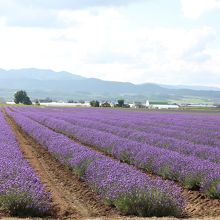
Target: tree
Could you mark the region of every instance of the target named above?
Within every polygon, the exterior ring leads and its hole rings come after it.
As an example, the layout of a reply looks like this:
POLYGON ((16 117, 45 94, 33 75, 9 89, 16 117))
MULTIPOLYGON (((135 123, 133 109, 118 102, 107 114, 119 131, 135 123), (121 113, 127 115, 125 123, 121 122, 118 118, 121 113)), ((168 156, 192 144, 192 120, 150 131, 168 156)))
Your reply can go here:
POLYGON ((117 106, 120 107, 124 107, 124 100, 122 99, 120 100, 118 100, 118 102, 117 106))
POLYGON ((66 102, 68 103, 75 103, 74 100, 71 99, 66 102))
POLYGON ((101 107, 111 107, 110 103, 106 102, 105 102, 101 104, 101 107))
POLYGON ((99 107, 100 105, 99 101, 95 100, 94 100, 90 102, 90 105, 93 107, 99 107))
POLYGON ((29 97, 27 95, 25 98, 24 96, 23 104, 26 105, 32 105, 32 103, 29 97))
POLYGON ((14 94, 14 102, 17 104, 21 103, 27 105, 31 105, 32 103, 30 99, 27 95, 26 91, 22 90, 18 91, 14 94))
POLYGON ((79 100, 79 103, 84 104, 86 102, 83 100, 79 100))

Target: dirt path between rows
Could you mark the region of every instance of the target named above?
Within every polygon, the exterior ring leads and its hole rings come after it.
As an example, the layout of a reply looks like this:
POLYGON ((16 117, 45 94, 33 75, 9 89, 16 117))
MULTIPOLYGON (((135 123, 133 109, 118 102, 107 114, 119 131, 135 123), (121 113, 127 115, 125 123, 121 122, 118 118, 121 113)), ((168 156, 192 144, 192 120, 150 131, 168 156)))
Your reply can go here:
POLYGON ((96 194, 92 192, 90 188, 67 168, 63 166, 55 159, 41 146, 34 141, 30 136, 26 135, 18 125, 4 112, 6 118, 8 122, 12 128, 15 134, 21 149, 25 157, 38 175, 45 186, 47 191, 52 194, 52 199, 53 203, 54 213, 52 213, 52 217, 63 219, 88 219, 94 218, 100 216, 106 216, 110 217, 115 218, 120 216, 116 210, 107 206, 102 203, 96 194))

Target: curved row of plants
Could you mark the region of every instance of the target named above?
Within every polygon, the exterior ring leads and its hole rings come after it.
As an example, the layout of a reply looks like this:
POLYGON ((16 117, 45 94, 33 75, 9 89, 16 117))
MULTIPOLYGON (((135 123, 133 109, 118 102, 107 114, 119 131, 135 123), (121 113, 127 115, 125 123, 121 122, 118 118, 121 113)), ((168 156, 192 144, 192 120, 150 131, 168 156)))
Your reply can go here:
MULTIPOLYGON (((205 145, 192 143, 187 140, 187 136, 185 136, 185 140, 181 139, 181 140, 176 137, 169 137, 165 135, 160 135, 160 131, 165 129, 160 128, 154 131, 145 132, 141 131, 138 131, 138 126, 132 129, 128 126, 127 128, 121 127, 120 124, 111 124, 106 118, 105 120, 106 124, 98 121, 93 121, 83 118, 80 113, 76 114, 65 114, 65 112, 61 113, 54 113, 44 112, 44 116, 46 114, 51 117, 59 118, 66 121, 78 126, 94 129, 99 131, 103 131, 109 133, 128 139, 142 143, 148 144, 153 146, 167 149, 178 152, 183 154, 197 157, 203 159, 208 160, 215 163, 220 163, 220 147, 212 147, 205 145)), ((37 110, 31 109, 31 111, 36 112, 40 112, 37 110)), ((200 139, 204 139, 207 135, 205 137, 201 135, 200 139)), ((30 113, 30 109, 27 110, 27 113, 30 113)), ((176 131, 177 133, 181 133, 181 131, 176 131)), ((97 116, 98 118, 103 116, 97 116)), ((152 127, 148 128, 152 130, 152 127)), ((210 139, 210 137, 207 138, 210 139)))
POLYGON ((37 113, 29 112, 31 113, 25 112, 25 115, 57 131, 77 139, 82 143, 94 147, 99 150, 107 153, 124 162, 134 165, 138 168, 140 168, 163 177, 164 178, 180 182, 185 187, 191 189, 199 189, 212 198, 220 198, 220 165, 206 160, 202 160, 193 156, 186 156, 177 152, 148 145, 122 138, 112 134, 91 129, 79 127, 63 120, 54 118, 39 112, 37 113))
POLYGON ((48 215, 51 210, 51 198, 50 194, 46 192, 44 187, 39 178, 35 172, 24 157, 21 151, 14 135, 10 127, 6 121, 0 109, 0 172, 0 209, 7 213, 11 215, 28 216, 41 216, 48 215))
POLYGON ((102 114, 100 114, 95 117, 88 117, 88 114, 86 115, 78 113, 76 118, 82 117, 80 118, 90 120, 104 124, 108 124, 114 126, 119 126, 122 128, 135 130, 153 134, 154 133, 167 137, 186 141, 190 144, 199 145, 209 146, 213 147, 220 146, 220 137, 219 133, 220 129, 218 123, 216 126, 215 122, 220 122, 220 118, 216 116, 216 118, 211 118, 210 121, 214 124, 208 125, 205 123, 203 118, 198 118, 197 123, 191 124, 188 118, 187 120, 182 119, 182 123, 180 127, 175 125, 178 119, 175 115, 166 116, 173 124, 161 124, 164 119, 163 117, 160 121, 153 119, 146 114, 146 117, 138 119, 131 114, 127 117, 122 120, 118 118, 114 119, 106 118, 102 118, 102 114), (200 121, 204 123, 201 126, 200 121))
POLYGON ((113 134, 124 138, 142 143, 148 144, 156 147, 163 148, 178 152, 182 154, 193 156, 203 159, 208 160, 215 163, 220 163, 220 147, 212 147, 205 145, 198 144, 194 144, 186 140, 180 140, 177 138, 169 137, 159 134, 161 129, 162 128, 157 128, 158 132, 147 132, 139 131, 132 129, 128 128, 124 128, 116 125, 109 125, 108 122, 104 124, 99 122, 92 121, 85 119, 80 119, 74 115, 70 116, 70 115, 61 114, 55 113, 57 114, 48 114, 48 116, 58 118, 64 120, 73 124, 80 127, 84 127, 113 134))
POLYGON ((23 130, 43 146, 63 164, 70 168, 92 187, 106 203, 113 205, 125 214, 134 214, 142 216, 164 216, 168 215, 179 216, 184 208, 184 201, 181 195, 181 189, 173 184, 175 183, 165 181, 160 178, 153 179, 149 176, 134 168, 128 165, 112 159, 101 154, 71 140, 64 135, 57 133, 29 118, 19 113, 11 111, 7 109, 8 113, 23 130))
MULTIPOLYGON (((84 119, 92 120, 105 123, 135 130, 151 132, 151 128, 157 133, 167 136, 172 137, 177 137, 180 139, 187 140, 197 144, 200 144, 212 146, 220 146, 220 138, 219 133, 220 129, 219 125, 220 121, 220 117, 217 115, 211 115, 207 113, 200 114, 174 113, 170 114, 166 113, 152 112, 132 112, 116 110, 99 110, 95 109, 91 112, 89 109, 85 109, 78 111, 78 109, 56 109, 56 111, 49 112, 60 112, 70 115, 77 115, 77 118, 81 117, 84 119)), ((44 111, 48 111, 46 108, 44 111)))

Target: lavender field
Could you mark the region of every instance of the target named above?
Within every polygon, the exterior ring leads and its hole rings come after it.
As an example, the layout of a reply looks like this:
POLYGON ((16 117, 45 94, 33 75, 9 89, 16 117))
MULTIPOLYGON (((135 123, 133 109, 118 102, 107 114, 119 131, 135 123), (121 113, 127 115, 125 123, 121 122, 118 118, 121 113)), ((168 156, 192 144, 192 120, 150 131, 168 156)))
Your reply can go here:
POLYGON ((111 110, 81 109, 49 109, 23 108, 15 111, 54 130, 74 138, 80 142, 93 148, 111 155, 121 161, 128 163, 164 178, 180 182, 186 188, 200 190, 207 194, 213 198, 220 198, 220 116, 216 115, 202 114, 160 113, 156 112, 142 113, 111 110))
POLYGON ((153 216, 183 216, 186 211, 187 199, 182 191, 193 191, 205 196, 208 200, 218 202, 220 198, 220 115, 207 113, 175 112, 133 112, 124 110, 69 108, 43 108, 21 107, 6 107, 6 113, 23 130, 26 135, 31 137, 61 164, 69 169, 81 179, 94 192, 98 195, 103 203, 115 207, 124 215, 153 216))
POLYGON ((51 210, 51 198, 50 194, 46 192, 44 187, 39 178, 35 172, 31 167, 27 161, 23 156, 15 137, 11 129, 4 118, 2 112, 0 112, 0 174, 0 209, 1 209, 12 215, 27 216, 43 216, 48 214, 51 210))

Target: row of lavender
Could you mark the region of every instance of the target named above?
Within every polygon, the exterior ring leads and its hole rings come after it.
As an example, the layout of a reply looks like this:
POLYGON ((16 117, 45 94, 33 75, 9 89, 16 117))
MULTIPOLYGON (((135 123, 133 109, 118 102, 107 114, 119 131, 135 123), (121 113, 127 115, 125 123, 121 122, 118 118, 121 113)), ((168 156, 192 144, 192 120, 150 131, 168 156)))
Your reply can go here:
POLYGON ((11 129, 7 123, 0 108, 0 169, 0 211, 2 209, 12 215, 17 215, 38 216, 45 215, 49 214, 51 207, 51 199, 49 194, 45 192, 45 189, 37 175, 23 156, 15 137, 11 129))
MULTIPOLYGON (((191 132, 194 134, 204 134, 212 132, 219 132, 220 130, 219 123, 220 119, 219 115, 215 114, 216 115, 205 113, 196 113, 198 114, 192 113, 175 113, 147 112, 147 118, 145 112, 134 112, 114 110, 93 109, 93 113, 88 109, 54 109, 55 111, 52 110, 51 112, 62 112, 73 114, 73 113, 79 116, 87 117, 89 119, 94 119, 96 120, 116 123, 120 122, 120 125, 126 126, 132 126, 137 125, 141 127, 145 125, 151 127, 157 125, 161 128, 167 128, 173 130, 171 131, 180 130, 186 132, 191 132), (134 123, 130 124, 130 119, 134 123), (131 119, 135 118, 135 122, 131 119)), ((48 111, 46 108, 44 111, 48 111)))
POLYGON ((192 143, 205 145, 212 146, 220 146, 220 126, 219 128, 220 117, 218 116, 213 117, 213 116, 202 115, 195 117, 193 114, 187 117, 183 114, 156 114, 152 115, 152 113, 146 115, 142 114, 138 115, 133 113, 128 113, 124 115, 119 113, 118 115, 113 114, 105 118, 105 115, 100 112, 91 116, 91 115, 83 111, 76 113, 73 111, 72 113, 77 115, 77 118, 81 117, 84 119, 101 122, 105 124, 107 123, 114 126, 119 126, 127 129, 128 128, 153 134, 157 133, 161 136, 170 137, 174 137, 182 140, 186 140, 192 143))
POLYGON ((34 121, 24 116, 19 113, 13 112, 7 109, 8 114, 13 117, 16 122, 23 130, 34 138, 62 163, 68 166, 90 185, 101 197, 104 201, 117 207, 118 209, 127 214, 134 214, 147 216, 154 215, 160 216, 171 215, 179 215, 182 211, 184 206, 184 202, 181 195, 181 190, 171 182, 164 181, 159 178, 154 179, 135 169, 128 165, 120 163, 120 162, 107 157, 84 146, 76 143, 69 139, 65 136, 57 133, 34 121))
MULTIPOLYGON (((111 120, 100 117, 95 118, 95 117, 91 119, 88 115, 81 117, 85 119, 92 121, 99 122, 104 124, 108 123, 110 125, 115 126, 119 126, 123 128, 129 128, 135 130, 149 133, 154 134, 159 134, 160 136, 171 137, 175 137, 176 139, 183 140, 196 144, 212 146, 220 146, 220 133, 219 135, 220 130, 219 125, 213 126, 215 125, 209 126, 204 123, 199 125, 199 118, 198 120, 198 124, 193 124, 188 121, 182 120, 182 126, 176 126, 175 124, 177 119, 175 114, 172 116, 166 116, 172 120, 173 118, 173 124, 163 124, 162 121, 159 121, 154 118, 149 117, 147 121, 138 121, 134 116, 133 118, 131 114, 128 119, 126 118, 122 120, 117 119, 111 120), (206 138, 200 138, 204 136, 206 138), (160 127, 160 129, 157 128, 160 127)), ((217 118, 211 121, 215 122, 217 118)), ((80 113, 76 116, 80 117, 80 113)), ((220 123, 220 117, 218 121, 220 123)))
POLYGON ((198 157, 202 159, 206 159, 216 163, 220 163, 220 147, 212 147, 205 145, 199 144, 195 144, 186 140, 177 138, 177 136, 171 137, 165 135, 161 135, 160 132, 162 130, 167 130, 164 128, 158 128, 153 131, 138 131, 137 129, 125 128, 115 125, 109 125, 106 123, 101 123, 84 119, 79 119, 75 116, 71 117, 59 114, 56 118, 60 118, 72 123, 78 126, 85 127, 98 130, 107 132, 125 138, 142 143, 148 144, 160 148, 164 148, 181 153, 186 155, 190 155, 198 157))
MULTIPOLYGON (((211 129, 207 129, 205 125, 200 129, 206 131, 205 136, 203 133, 199 134, 195 134, 191 132, 182 132, 182 129, 174 130, 170 133, 170 129, 156 126, 152 126, 142 125, 138 121, 138 125, 135 125, 138 120, 130 112, 130 116, 126 122, 121 122, 119 118, 112 121, 111 115, 104 119, 105 114, 101 112, 95 116, 92 114, 86 114, 86 116, 84 111, 79 112, 75 111, 71 114, 67 111, 60 112, 54 111, 49 112, 44 110, 43 112, 52 116, 61 118, 71 122, 79 126, 86 127, 103 131, 109 132, 116 135, 136 141, 162 148, 167 148, 171 150, 176 151, 188 155, 192 155, 198 157, 202 159, 207 159, 213 162, 220 163, 220 139, 219 135, 220 131, 217 136, 215 131, 208 135, 208 133, 211 129), (195 144, 195 135, 197 139, 201 140, 200 142, 210 143, 216 144, 210 148, 210 145, 202 144, 195 144)), ((150 116, 145 114, 146 118, 150 116)), ((32 112, 37 110, 31 109, 32 112)), ((216 116, 215 122, 218 118, 216 116)), ((29 108, 28 112, 31 110, 29 108)))
MULTIPOLYGON (((84 127, 113 134, 130 140, 139 142, 143 143, 157 147, 164 148, 181 153, 187 155, 193 156, 211 161, 211 162, 220 163, 220 148, 207 146, 205 145, 193 144, 187 141, 174 138, 165 137, 155 133, 149 132, 141 132, 133 129, 120 127, 93 121, 79 117, 75 115, 71 116, 67 114, 53 113, 54 114, 49 113, 43 114, 49 117, 53 117, 61 119, 71 123, 75 125, 75 126, 84 127)), ((27 110, 27 114, 31 111, 27 110)), ((106 133, 100 132, 104 135, 106 133)))
POLYGON ((40 112, 36 113, 25 111, 25 115, 57 131, 68 135, 78 139, 82 143, 92 146, 113 156, 120 160, 134 165, 139 168, 141 168, 161 176, 165 178, 177 181, 183 184, 187 188, 194 189, 198 188, 209 195, 211 197, 220 198, 220 165, 211 162, 206 160, 202 160, 193 156, 188 156, 169 150, 159 148, 122 138, 112 134, 91 129, 79 127, 60 119, 54 119, 40 112))
POLYGON ((152 132, 153 131, 162 135, 170 137, 176 137, 179 139, 187 140, 199 144, 203 144, 213 146, 220 146, 220 134, 219 136, 220 128, 219 126, 220 118, 218 115, 213 116, 213 115, 202 114, 198 115, 188 114, 168 114, 148 113, 146 118, 146 114, 136 114, 130 112, 124 115, 122 113, 116 114, 112 114, 111 117, 107 116, 107 120, 103 117, 101 112, 98 114, 91 116, 81 111, 77 116, 84 113, 84 118, 91 119, 91 118, 96 121, 98 120, 105 123, 110 123, 111 125, 115 125, 142 131, 152 132))

